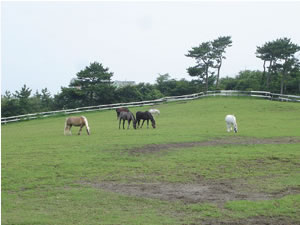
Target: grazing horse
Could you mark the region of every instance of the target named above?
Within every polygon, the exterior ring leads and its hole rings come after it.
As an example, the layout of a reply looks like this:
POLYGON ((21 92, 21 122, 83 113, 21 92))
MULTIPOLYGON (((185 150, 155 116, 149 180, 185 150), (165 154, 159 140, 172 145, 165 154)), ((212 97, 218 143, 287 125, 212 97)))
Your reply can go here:
POLYGON ((78 135, 80 135, 83 127, 86 126, 86 130, 88 135, 90 135, 90 129, 89 127, 87 118, 85 116, 81 116, 79 117, 71 117, 67 118, 65 122, 64 135, 66 135, 68 130, 69 132, 67 133, 71 135, 72 135, 71 131, 71 127, 74 126, 80 126, 80 131, 79 129, 78 135))
POLYGON ((129 112, 129 109, 126 107, 120 107, 122 108, 118 108, 116 109, 117 115, 117 120, 119 117, 120 113, 124 111, 125 112, 129 112))
POLYGON ((137 124, 138 122, 138 128, 140 125, 140 120, 142 119, 143 121, 141 127, 141 129, 144 123, 146 119, 147 121, 147 128, 149 128, 149 120, 151 120, 152 126, 153 128, 157 128, 156 127, 155 121, 152 115, 149 111, 145 111, 145 112, 138 111, 136 114, 137 124))
POLYGON ((122 111, 121 113, 120 111, 119 120, 119 130, 120 128, 121 120, 123 120, 123 129, 126 129, 124 128, 125 120, 127 120, 128 121, 128 125, 127 129, 129 129, 131 120, 133 121, 133 128, 136 129, 136 120, 132 112, 128 112, 122 111))
POLYGON ((236 117, 233 115, 227 115, 225 118, 226 123, 227 127, 227 132, 228 132, 232 131, 232 127, 233 129, 236 134, 238 131, 237 123, 236 121, 236 117))
POLYGON ((160 111, 157 109, 150 109, 149 112, 153 115, 160 115, 160 111))

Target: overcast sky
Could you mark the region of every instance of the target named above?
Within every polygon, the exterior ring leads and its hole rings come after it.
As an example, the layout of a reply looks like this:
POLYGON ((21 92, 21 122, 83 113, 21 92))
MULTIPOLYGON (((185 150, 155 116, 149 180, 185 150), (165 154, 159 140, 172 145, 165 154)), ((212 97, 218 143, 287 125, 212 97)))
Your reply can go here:
POLYGON ((233 41, 232 47, 227 49, 226 57, 221 70, 221 76, 235 76, 243 69, 262 70, 262 63, 255 55, 256 47, 273 40, 283 37, 291 38, 294 43, 300 45, 300 1, 250 2, 238 1, 228 2, 224 1, 160 2, 114 2, 96 1, 88 2, 80 1, 54 2, 1 2, 1 91, 2 95, 6 90, 13 92, 20 89, 25 84, 34 91, 47 87, 51 94, 56 94, 61 91, 61 87, 66 87, 72 78, 92 62, 97 61, 114 73, 113 80, 144 82, 154 83, 159 74, 169 73, 171 78, 192 80, 185 70, 189 67, 195 65, 195 61, 185 56, 190 49, 206 41, 211 41, 221 36, 231 36, 233 41))

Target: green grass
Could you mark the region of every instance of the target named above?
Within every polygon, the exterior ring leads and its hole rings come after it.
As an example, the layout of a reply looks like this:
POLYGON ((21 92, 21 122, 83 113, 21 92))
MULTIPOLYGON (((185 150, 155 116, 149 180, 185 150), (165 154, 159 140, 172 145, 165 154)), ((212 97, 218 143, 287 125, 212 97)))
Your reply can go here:
MULTIPOLYGON (((198 224, 206 220, 231 221, 258 216, 277 217, 284 217, 300 222, 300 196, 295 193, 277 199, 253 201, 228 201, 222 206, 211 203, 186 204, 180 201, 164 201, 153 199, 129 196, 83 185, 81 181, 101 182, 110 181, 121 183, 139 182, 196 183, 200 177, 205 180, 244 180, 247 185, 242 191, 254 191, 268 193, 278 192, 290 188, 299 190, 300 184, 300 143, 253 145, 224 145, 201 147, 168 149, 152 154, 131 154, 130 149, 151 144, 194 142, 236 136, 242 137, 271 138, 292 136, 299 137, 300 104, 273 102, 259 99, 214 97, 191 101, 158 105, 162 115, 156 117, 157 129, 147 128, 136 130, 119 130, 115 110, 85 113, 92 131, 89 137, 83 129, 81 137, 76 135, 78 128, 72 127, 73 136, 63 136, 65 117, 48 118, 3 125, 2 132, 2 224, 153 224, 198 224), (240 133, 227 133, 224 119, 226 114, 236 114, 240 133)), ((133 112, 146 110, 150 107, 131 108, 133 112)))

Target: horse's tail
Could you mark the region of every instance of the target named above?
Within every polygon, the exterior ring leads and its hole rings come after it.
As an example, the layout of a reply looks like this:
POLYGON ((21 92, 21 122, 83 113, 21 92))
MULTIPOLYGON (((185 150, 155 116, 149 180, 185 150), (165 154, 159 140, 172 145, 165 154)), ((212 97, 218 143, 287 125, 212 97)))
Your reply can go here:
POLYGON ((82 116, 83 119, 85 123, 85 125, 89 132, 90 128, 89 127, 87 118, 84 116, 82 116))
POLYGON ((64 135, 66 135, 66 133, 68 125, 67 124, 68 118, 66 118, 65 123, 64 131, 64 135))
POLYGON ((89 136, 90 134, 90 128, 89 127, 87 118, 85 116, 81 116, 81 118, 83 118, 85 126, 86 126, 86 129, 89 136))

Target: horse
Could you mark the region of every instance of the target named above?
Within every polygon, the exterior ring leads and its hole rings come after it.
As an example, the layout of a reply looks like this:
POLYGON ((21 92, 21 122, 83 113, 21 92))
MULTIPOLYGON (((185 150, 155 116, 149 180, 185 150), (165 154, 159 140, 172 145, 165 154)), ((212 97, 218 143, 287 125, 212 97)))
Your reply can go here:
POLYGON ((67 118, 65 122, 64 135, 68 134, 67 133, 68 130, 70 135, 72 135, 71 131, 71 127, 74 126, 80 126, 80 128, 78 134, 79 136, 81 133, 81 131, 84 126, 86 126, 86 130, 88 135, 90 135, 90 129, 89 127, 87 118, 84 116, 82 116, 78 117, 71 117, 67 118))
POLYGON ((142 118, 143 122, 141 126, 141 129, 144 123, 146 119, 147 121, 147 128, 149 128, 149 120, 151 120, 152 126, 153 128, 157 128, 156 127, 155 121, 152 115, 149 111, 145 111, 145 112, 138 111, 137 113, 136 111, 136 120, 137 118, 138 128, 140 125, 140 121, 142 118))
POLYGON ((120 113, 124 111, 125 112, 129 112, 129 109, 126 107, 120 107, 122 108, 118 108, 116 109, 117 117, 118 120, 120 113))
POLYGON ((156 115, 160 115, 160 111, 157 109, 151 109, 149 110, 148 110, 153 116, 156 115))
POLYGON ((131 120, 133 121, 133 128, 136 129, 136 119, 133 114, 132 112, 127 112, 124 111, 120 112, 120 114, 118 118, 119 118, 119 130, 120 128, 121 120, 123 120, 123 129, 126 129, 124 128, 125 120, 129 121, 128 122, 128 126, 127 129, 129 129, 131 120))
POLYGON ((233 115, 227 115, 225 118, 227 128, 227 132, 228 132, 232 131, 232 127, 234 131, 236 134, 238 131, 237 123, 236 121, 236 117, 233 115))

